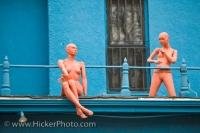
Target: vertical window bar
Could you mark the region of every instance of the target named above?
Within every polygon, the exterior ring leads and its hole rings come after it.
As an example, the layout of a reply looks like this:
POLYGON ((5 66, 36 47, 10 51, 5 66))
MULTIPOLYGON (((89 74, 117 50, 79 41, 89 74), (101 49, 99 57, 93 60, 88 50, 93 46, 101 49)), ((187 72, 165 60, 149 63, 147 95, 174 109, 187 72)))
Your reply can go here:
MULTIPOLYGON (((134 69, 134 86, 136 90, 137 86, 137 81, 136 83, 137 79, 137 69, 134 69)), ((135 55, 134 56, 134 66, 137 66, 137 56, 138 52, 137 54, 137 48, 134 48, 135 55)))
POLYGON ((119 26, 119 11, 120 13, 119 6, 119 0, 117 0, 117 38, 118 36, 117 41, 119 42, 120 41, 120 37, 119 26))
POLYGON ((113 26, 112 14, 113 16, 112 12, 113 14, 112 10, 113 6, 112 8, 112 0, 109 0, 109 16, 110 14, 109 19, 109 29, 112 29, 111 30, 112 31, 109 30, 109 35, 110 33, 109 37, 110 37, 109 41, 112 42, 113 40, 112 30, 113 30, 112 27, 113 29, 112 24, 113 26))
MULTIPOLYGON (((122 49, 121 48, 119 48, 119 51, 120 51, 120 55, 119 57, 121 61, 121 58, 122 58, 122 49)), ((122 62, 120 61, 120 62, 122 62)), ((119 65, 120 65, 120 64, 119 65)))
MULTIPOLYGON (((142 18, 143 14, 143 7, 142 9, 143 4, 142 0, 139 0, 139 7, 140 11, 139 9, 140 15, 140 23, 142 35, 142 41, 144 38, 144 27, 143 24, 144 26, 143 20, 143 16, 142 18)), ((143 40, 143 42, 144 42, 144 41, 143 40)), ((143 43, 143 45, 144 45, 144 44, 143 43)))
MULTIPOLYGON (((132 12, 134 11, 134 4, 135 4, 134 0, 132 0, 131 3, 132 4, 131 7, 132 12)), ((132 17, 132 22, 134 22, 134 13, 132 13, 132 17)), ((133 45, 135 45, 135 40, 134 42, 135 38, 133 38, 134 40, 133 41, 133 45)), ((134 32, 133 31, 132 36, 134 36, 134 32)), ((132 28, 135 30, 135 27, 132 28)))
POLYGON ((127 11, 126 13, 127 7, 127 0, 123 1, 125 2, 124 7, 124 13, 123 20, 124 18, 123 28, 125 29, 124 32, 125 38, 125 42, 127 42, 128 41, 126 35, 127 37, 127 32, 126 28, 127 26, 125 21, 127 20, 125 19, 127 16, 127 11))
MULTIPOLYGON (((113 64, 113 56, 114 58, 113 54, 114 56, 113 52, 113 48, 111 48, 111 56, 112 54, 111 60, 111 64, 113 64)), ((115 76, 113 74, 114 70, 113 69, 115 68, 111 68, 111 74, 112 76, 111 77, 115 76)), ((111 86, 113 86, 113 81, 110 77, 111 86)))
MULTIPOLYGON (((146 70, 142 69, 142 88, 146 87, 145 86, 145 71, 146 70)), ((144 54, 142 54, 142 67, 144 64, 144 54)), ((145 49, 143 47, 142 52, 143 53, 145 53, 145 49)))

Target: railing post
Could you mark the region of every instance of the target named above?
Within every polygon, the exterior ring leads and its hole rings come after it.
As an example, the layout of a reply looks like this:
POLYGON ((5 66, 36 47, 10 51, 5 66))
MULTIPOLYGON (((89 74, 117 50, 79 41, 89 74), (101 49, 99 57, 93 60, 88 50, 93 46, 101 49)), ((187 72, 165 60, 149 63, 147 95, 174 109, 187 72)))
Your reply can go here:
POLYGON ((123 94, 127 95, 130 95, 129 84, 129 66, 126 58, 124 58, 124 61, 122 67, 122 80, 121 89, 122 87, 121 94, 125 95, 123 94))
POLYGON ((2 96, 6 96, 10 95, 11 90, 10 92, 10 86, 9 71, 10 65, 8 59, 8 58, 9 57, 5 56, 3 64, 3 79, 2 86, 0 90, 0 95, 2 96))
POLYGON ((197 97, 197 92, 193 91, 190 87, 190 85, 187 74, 187 67, 185 59, 183 57, 181 67, 180 66, 181 79, 181 83, 180 96, 185 97, 197 97))

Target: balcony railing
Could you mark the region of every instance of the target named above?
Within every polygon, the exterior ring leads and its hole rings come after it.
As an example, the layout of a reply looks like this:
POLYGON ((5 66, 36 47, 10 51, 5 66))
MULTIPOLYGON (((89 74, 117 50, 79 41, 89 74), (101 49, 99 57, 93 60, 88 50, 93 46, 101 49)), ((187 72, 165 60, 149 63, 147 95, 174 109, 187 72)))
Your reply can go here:
MULTIPOLYGON (((137 66, 129 66, 128 62, 127 64, 127 60, 125 57, 123 64, 119 66, 112 66, 98 65, 94 65, 86 66, 86 68, 94 68, 98 69, 107 68, 120 68, 122 73, 121 86, 122 89, 121 90, 120 94, 122 94, 131 95, 131 91, 129 89, 129 70, 132 69, 164 69, 179 70, 181 78, 180 77, 181 88, 179 93, 181 97, 197 97, 197 92, 196 92, 190 88, 190 84, 188 78, 188 70, 196 70, 200 71, 200 67, 187 67, 185 59, 182 59, 182 63, 180 67, 166 67, 168 68, 162 67, 155 67, 137 66)), ((10 64, 8 58, 9 57, 5 57, 2 65, 1 63, 0 66, 1 67, 3 68, 3 75, 2 73, 3 79, 2 85, 0 91, 0 96, 7 96, 11 95, 10 80, 10 73, 9 75, 10 68, 41 68, 45 69, 54 68, 58 68, 58 66, 56 65, 22 65, 10 64)))

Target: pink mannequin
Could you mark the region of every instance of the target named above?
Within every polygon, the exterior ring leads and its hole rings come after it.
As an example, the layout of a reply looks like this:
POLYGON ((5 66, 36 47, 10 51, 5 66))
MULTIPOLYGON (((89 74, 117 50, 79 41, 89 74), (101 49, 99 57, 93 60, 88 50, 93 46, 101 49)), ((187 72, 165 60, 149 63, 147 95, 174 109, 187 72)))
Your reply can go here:
MULTIPOLYGON (((150 56, 147 60, 149 63, 153 63, 157 64, 157 67, 170 67, 171 64, 176 62, 177 58, 177 50, 171 48, 170 44, 169 43, 169 37, 168 33, 164 32, 161 32, 159 35, 159 41, 162 47, 163 48, 157 48, 152 52, 150 56), (153 59, 156 57, 157 57, 157 59, 153 59)), ((151 97, 155 97, 160 86, 162 82, 163 82, 167 89, 168 93, 170 97, 175 97, 176 95, 175 89, 174 86, 172 74, 170 70, 171 69, 155 69, 153 73, 152 78, 149 95, 151 97)))
POLYGON ((61 80, 62 90, 62 96, 65 96, 75 105, 77 114, 79 117, 84 119, 88 117, 93 115, 93 112, 88 109, 87 109, 80 104, 79 100, 79 96, 86 95, 87 95, 87 81, 85 67, 84 63, 75 60, 75 57, 77 53, 77 47, 75 44, 71 43, 69 43, 66 47, 66 51, 68 55, 68 57, 67 58, 62 60, 58 60, 58 65, 62 72, 61 80), (80 81, 81 79, 82 83, 80 81))

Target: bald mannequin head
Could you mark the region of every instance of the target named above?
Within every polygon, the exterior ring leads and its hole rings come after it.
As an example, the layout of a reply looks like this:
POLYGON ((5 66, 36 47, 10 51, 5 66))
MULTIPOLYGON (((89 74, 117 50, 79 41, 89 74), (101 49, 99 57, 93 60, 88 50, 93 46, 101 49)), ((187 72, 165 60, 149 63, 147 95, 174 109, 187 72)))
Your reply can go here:
POLYGON ((165 46, 169 45, 169 36, 167 32, 161 32, 159 35, 159 40, 161 45, 165 46))
POLYGON ((77 48, 76 44, 72 43, 70 43, 66 45, 66 49, 68 49, 70 47, 76 47, 77 48))
POLYGON ((162 32, 159 34, 159 38, 164 37, 169 38, 169 36, 167 32, 162 32))
POLYGON ((77 48, 76 44, 72 43, 70 43, 66 45, 66 52, 70 55, 71 55, 75 56, 77 52, 77 48))

